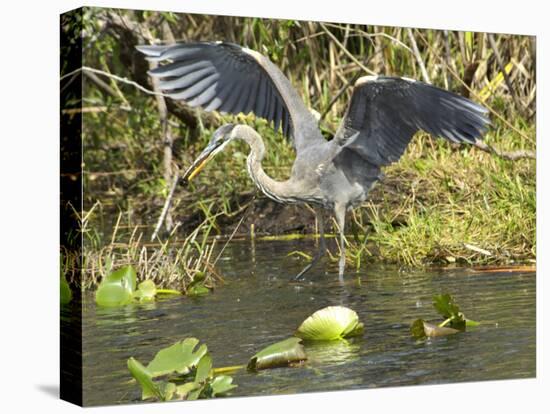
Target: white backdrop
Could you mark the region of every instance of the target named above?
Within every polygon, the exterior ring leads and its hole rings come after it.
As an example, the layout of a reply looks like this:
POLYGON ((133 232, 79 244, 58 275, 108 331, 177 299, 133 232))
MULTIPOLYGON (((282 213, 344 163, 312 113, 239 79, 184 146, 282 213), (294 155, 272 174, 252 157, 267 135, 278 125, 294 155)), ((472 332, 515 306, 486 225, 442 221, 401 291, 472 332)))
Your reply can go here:
MULTIPOLYGON (((35 2, 20 0, 2 4, 0 63, 1 78, 0 157, 2 192, 0 219, 1 262, 0 303, 1 388, 0 406, 3 413, 24 412, 61 413, 78 411, 76 407, 58 400, 59 354, 58 325, 58 198, 59 194, 58 93, 58 25, 60 13, 83 5, 77 1, 35 2)), ((549 14, 542 1, 418 1, 351 1, 292 0, 260 1, 231 0, 226 2, 210 0, 95 1, 91 5, 132 8, 349 22, 371 24, 531 34, 537 34, 538 84, 537 142, 538 146, 538 201, 537 350, 537 379, 431 386, 421 386, 359 391, 321 393, 282 397, 235 398, 185 403, 155 404, 90 409, 86 412, 159 413, 224 411, 228 412, 290 412, 311 411, 332 413, 345 410, 365 412, 437 412, 455 413, 483 412, 541 412, 549 407, 548 342, 544 337, 548 330, 543 328, 544 316, 549 314, 547 282, 543 280, 548 269, 548 259, 541 252, 548 251, 548 220, 544 215, 549 209, 547 184, 549 165, 539 161, 548 159, 548 116, 548 82, 550 75, 547 21, 549 14)))

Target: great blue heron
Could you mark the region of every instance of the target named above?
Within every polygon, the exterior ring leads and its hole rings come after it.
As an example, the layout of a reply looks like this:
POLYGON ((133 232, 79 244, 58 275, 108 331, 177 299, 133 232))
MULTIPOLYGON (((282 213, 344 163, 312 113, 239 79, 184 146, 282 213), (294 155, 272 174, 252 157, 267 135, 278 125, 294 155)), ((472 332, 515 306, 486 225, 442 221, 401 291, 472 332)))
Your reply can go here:
POLYGON ((320 239, 318 251, 311 262, 295 278, 300 278, 325 252, 323 217, 318 208, 332 209, 337 222, 340 240, 339 274, 342 279, 345 263, 344 227, 346 211, 363 203, 374 183, 381 178, 381 168, 398 160, 415 133, 420 130, 457 142, 472 143, 484 133, 489 122, 486 109, 465 98, 439 88, 407 78, 379 76, 363 76, 356 81, 349 106, 338 130, 332 140, 326 140, 321 133, 317 122, 287 78, 268 58, 253 50, 226 42, 197 42, 160 46, 136 46, 149 60, 168 63, 151 70, 148 74, 158 79, 160 89, 171 98, 184 101, 190 106, 233 114, 253 112, 257 116, 273 122, 276 132, 282 125, 282 133, 291 140, 296 154, 290 177, 287 181, 277 181, 269 177, 262 168, 265 147, 261 137, 254 129, 246 125, 225 124, 216 130, 207 146, 181 178, 185 181, 192 179, 214 155, 223 150, 232 140, 243 139, 250 147, 247 163, 248 171, 254 182, 265 195, 279 203, 310 203, 314 205, 319 226, 320 239))

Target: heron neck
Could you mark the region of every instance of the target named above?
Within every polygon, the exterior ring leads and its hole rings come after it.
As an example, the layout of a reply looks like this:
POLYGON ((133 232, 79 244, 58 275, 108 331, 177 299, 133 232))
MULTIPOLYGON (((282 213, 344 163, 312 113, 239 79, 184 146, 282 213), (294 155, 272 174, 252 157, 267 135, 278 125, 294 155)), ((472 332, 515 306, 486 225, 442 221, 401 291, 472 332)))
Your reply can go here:
POLYGON ((235 126, 235 136, 245 141, 250 146, 250 152, 247 161, 248 172, 255 183, 262 192, 272 199, 279 202, 287 202, 293 199, 292 184, 289 180, 285 181, 276 181, 267 175, 262 166, 262 161, 265 155, 265 146, 261 137, 255 130, 247 126, 241 125, 235 126))

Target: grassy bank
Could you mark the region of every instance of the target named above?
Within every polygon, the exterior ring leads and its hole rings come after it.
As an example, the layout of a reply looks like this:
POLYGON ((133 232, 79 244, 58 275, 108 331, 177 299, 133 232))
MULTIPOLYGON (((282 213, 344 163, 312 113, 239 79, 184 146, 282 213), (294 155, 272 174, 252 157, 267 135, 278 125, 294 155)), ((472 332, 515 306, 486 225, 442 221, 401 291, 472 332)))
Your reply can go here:
MULTIPOLYGON (((205 145, 214 129, 226 121, 247 123, 258 130, 266 142, 265 170, 276 179, 288 178, 294 155, 291 146, 264 121, 248 116, 227 117, 204 113, 166 100, 167 111, 163 114, 156 99, 135 86, 152 90, 147 74, 148 65, 134 49, 134 44, 178 40, 226 40, 245 45, 269 56, 287 75, 308 104, 321 114, 320 128, 329 139, 337 128, 350 97, 354 78, 369 73, 404 76, 423 79, 467 96, 490 107, 492 124, 485 141, 501 151, 535 150, 535 104, 536 100, 534 40, 527 36, 407 29, 386 27, 126 11, 89 8, 84 25, 85 65, 100 72, 83 75, 84 202, 85 234, 90 284, 97 278, 96 270, 104 255, 111 252, 117 261, 138 263, 146 277, 163 281, 178 272, 183 288, 196 272, 208 269, 212 236, 230 234, 246 212, 238 233, 262 235, 310 234, 316 230, 312 213, 306 208, 275 205, 256 192, 245 168, 247 149, 243 143, 236 143, 206 168, 187 189, 177 189, 170 217, 176 228, 143 251, 143 242, 148 241, 167 194, 167 182, 176 168, 186 168, 205 145), (185 259, 194 261, 176 272, 171 264, 187 262, 178 257, 178 248, 193 244, 185 259), (168 240, 175 250, 169 254, 155 254, 168 240), (142 257, 156 258, 156 266, 148 266, 142 257)), ((458 146, 418 133, 401 160, 385 169, 386 178, 372 191, 369 201, 350 215, 347 235, 349 264, 382 261, 412 266, 454 262, 496 264, 535 260, 536 160, 527 157, 512 161, 475 147, 458 146)))

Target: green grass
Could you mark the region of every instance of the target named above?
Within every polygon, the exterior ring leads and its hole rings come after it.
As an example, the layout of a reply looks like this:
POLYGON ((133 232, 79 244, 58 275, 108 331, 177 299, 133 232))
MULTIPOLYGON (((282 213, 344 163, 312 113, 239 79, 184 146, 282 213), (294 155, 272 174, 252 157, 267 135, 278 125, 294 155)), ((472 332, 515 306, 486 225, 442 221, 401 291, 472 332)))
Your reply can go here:
MULTIPOLYGON (((535 161, 526 159, 514 161, 505 160, 472 147, 452 148, 449 143, 421 136, 416 139, 400 162, 386 169, 386 181, 372 192, 372 200, 357 221, 367 232, 369 242, 373 242, 378 248, 377 254, 371 254, 363 249, 364 257, 415 266, 436 262, 503 263, 531 260, 536 257, 536 239, 535 234, 536 216, 535 161)), ((517 136, 512 133, 489 133, 487 141, 502 148, 517 149, 521 144, 517 136)), ((362 247, 349 237, 352 258, 362 247)))

